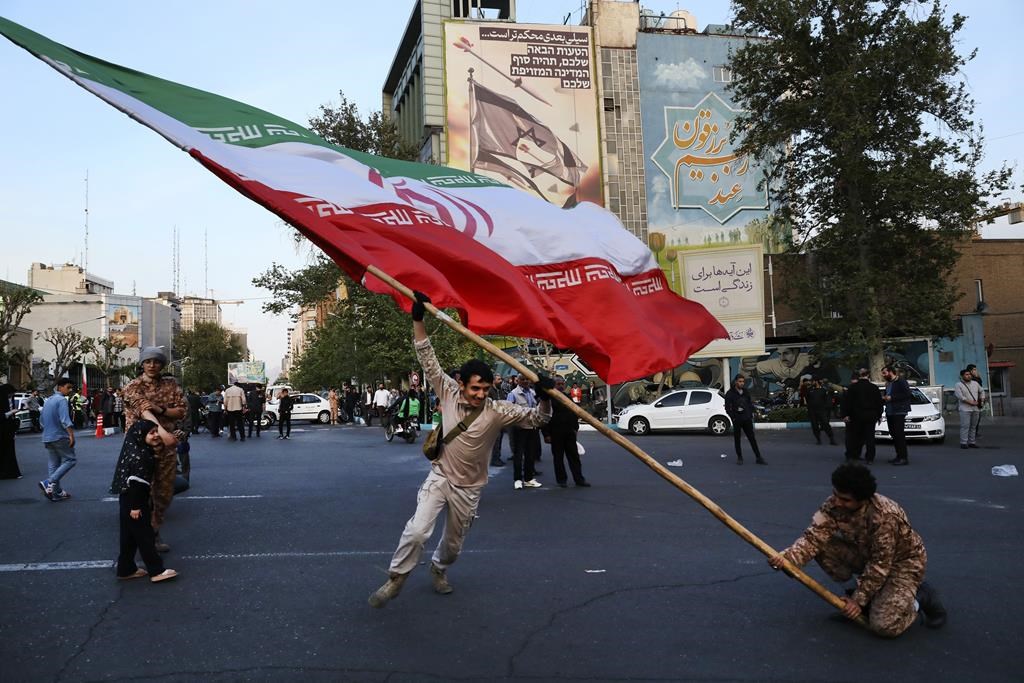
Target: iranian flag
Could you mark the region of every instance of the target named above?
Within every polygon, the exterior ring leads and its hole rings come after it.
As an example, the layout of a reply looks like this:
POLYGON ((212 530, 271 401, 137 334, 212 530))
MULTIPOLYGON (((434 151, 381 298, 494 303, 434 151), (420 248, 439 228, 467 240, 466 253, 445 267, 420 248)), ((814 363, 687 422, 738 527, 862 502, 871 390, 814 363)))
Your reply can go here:
POLYGON ((603 380, 616 383, 675 367, 714 339, 726 337, 726 331, 702 306, 673 294, 648 247, 625 230, 613 214, 587 202, 566 210, 483 176, 444 167, 381 158, 329 144, 308 129, 255 107, 97 59, 56 42, 0 17, 0 33, 104 101, 165 137, 240 193, 261 204, 297 228, 353 277, 371 290, 392 295, 407 311, 410 302, 366 271, 374 265, 407 286, 427 293, 436 305, 457 309, 466 325, 477 333, 539 338, 575 351, 603 380))

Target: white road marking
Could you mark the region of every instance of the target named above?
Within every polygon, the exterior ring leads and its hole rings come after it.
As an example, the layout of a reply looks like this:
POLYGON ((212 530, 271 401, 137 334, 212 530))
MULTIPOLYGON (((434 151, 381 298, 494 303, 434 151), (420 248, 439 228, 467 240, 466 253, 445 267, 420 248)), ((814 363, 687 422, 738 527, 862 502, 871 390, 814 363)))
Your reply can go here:
MULTIPOLYGON (((249 499, 262 498, 263 494, 259 494, 255 495, 236 495, 214 496, 183 496, 174 498, 175 501, 200 500, 217 500, 240 499, 249 499)), ((102 502, 116 502, 120 499, 117 497, 106 497, 99 500, 102 502)))
MULTIPOLYGON (((376 556, 392 556, 393 550, 385 551, 337 551, 315 552, 277 552, 255 553, 188 555, 178 556, 182 560, 223 560, 268 558, 272 559, 285 558, 351 557, 376 556)), ((0 564, 0 572, 56 571, 90 569, 112 569, 116 563, 112 560, 81 561, 9 564, 0 564)), ((487 550, 464 550, 461 554, 477 554, 491 552, 487 550)))

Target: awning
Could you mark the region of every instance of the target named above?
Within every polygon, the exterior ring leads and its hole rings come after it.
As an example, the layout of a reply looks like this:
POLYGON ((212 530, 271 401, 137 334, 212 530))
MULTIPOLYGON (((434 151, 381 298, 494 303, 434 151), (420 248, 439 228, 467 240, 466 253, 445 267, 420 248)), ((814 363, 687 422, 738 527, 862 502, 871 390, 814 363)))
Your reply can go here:
POLYGON ((1012 361, 989 361, 988 365, 989 369, 1000 368, 1012 368, 1016 367, 1016 363, 1012 361))

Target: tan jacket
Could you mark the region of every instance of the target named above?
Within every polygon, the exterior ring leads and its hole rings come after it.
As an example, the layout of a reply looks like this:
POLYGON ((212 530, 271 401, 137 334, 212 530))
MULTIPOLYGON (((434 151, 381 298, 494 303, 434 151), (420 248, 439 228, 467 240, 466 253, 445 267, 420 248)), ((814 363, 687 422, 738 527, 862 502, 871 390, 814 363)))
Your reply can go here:
POLYGON ((223 402, 225 411, 235 412, 243 410, 246 405, 246 399, 244 390, 239 386, 233 385, 223 392, 223 402))
MULTIPOLYGON (((446 477, 452 485, 463 487, 481 487, 487 483, 489 461, 493 445, 504 426, 514 425, 526 428, 538 428, 547 423, 552 415, 550 402, 544 401, 535 408, 522 407, 506 401, 496 401, 487 397, 483 411, 464 432, 442 448, 441 456, 433 462, 432 468, 446 477)), ((424 369, 425 377, 436 393, 441 410, 444 434, 449 434, 472 409, 462 396, 458 383, 442 371, 428 339, 414 343, 419 362, 424 369)))

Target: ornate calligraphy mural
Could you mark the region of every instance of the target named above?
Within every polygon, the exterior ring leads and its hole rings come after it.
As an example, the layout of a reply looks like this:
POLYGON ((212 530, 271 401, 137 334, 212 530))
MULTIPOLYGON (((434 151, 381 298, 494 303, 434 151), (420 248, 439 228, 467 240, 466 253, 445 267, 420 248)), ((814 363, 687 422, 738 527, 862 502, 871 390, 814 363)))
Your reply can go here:
POLYGON ((693 107, 664 107, 665 138, 652 156, 653 161, 669 181, 670 201, 673 207, 701 209, 721 224, 743 209, 768 209, 767 191, 756 189, 761 177, 752 166, 749 156, 735 153, 730 137, 736 112, 714 93, 709 93, 693 107))

